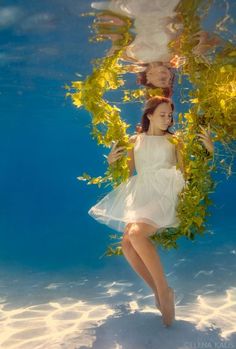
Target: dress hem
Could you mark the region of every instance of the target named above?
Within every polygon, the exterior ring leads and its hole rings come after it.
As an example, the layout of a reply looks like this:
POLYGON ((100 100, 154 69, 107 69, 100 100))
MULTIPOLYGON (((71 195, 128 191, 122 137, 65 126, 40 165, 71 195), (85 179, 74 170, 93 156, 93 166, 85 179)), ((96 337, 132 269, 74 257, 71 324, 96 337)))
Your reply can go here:
POLYGON ((122 232, 125 230, 123 229, 122 230, 116 227, 115 228, 113 224, 108 224, 108 220, 111 221, 117 222, 117 224, 123 225, 125 229, 125 226, 130 223, 143 223, 148 224, 152 226, 157 230, 162 230, 166 228, 176 228, 179 226, 179 222, 171 223, 163 225, 157 225, 155 222, 154 224, 145 222, 144 220, 141 220, 141 218, 137 218, 133 220, 132 219, 126 220, 122 220, 115 217, 111 216, 100 215, 100 216, 93 213, 92 214, 92 210, 89 210, 88 213, 91 217, 103 224, 108 226, 113 229, 117 231, 122 232), (101 217, 103 218, 98 218, 101 217), (105 218, 107 219, 102 219, 105 218))

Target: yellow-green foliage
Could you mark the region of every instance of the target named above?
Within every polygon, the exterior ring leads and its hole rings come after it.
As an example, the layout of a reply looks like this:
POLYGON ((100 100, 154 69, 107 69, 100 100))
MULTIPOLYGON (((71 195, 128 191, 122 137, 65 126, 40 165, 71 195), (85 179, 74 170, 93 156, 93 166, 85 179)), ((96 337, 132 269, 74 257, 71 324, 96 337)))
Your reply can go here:
POLYGON ((124 90, 124 94, 123 101, 125 102, 129 102, 133 101, 137 99, 141 100, 145 100, 147 97, 148 95, 148 98, 155 96, 164 96, 164 92, 162 88, 148 88, 144 87, 136 90, 124 90))
MULTIPOLYGON (((197 234, 204 235, 206 220, 209 214, 208 209, 211 202, 209 195, 214 189, 216 184, 211 177, 211 172, 219 168, 220 163, 216 161, 217 155, 210 156, 196 134, 200 132, 200 125, 205 127, 210 125, 214 140, 220 142, 229 150, 231 140, 235 140, 236 133, 235 126, 235 103, 235 49, 232 44, 226 43, 221 51, 207 59, 193 55, 192 50, 196 43, 191 36, 200 29, 199 18, 196 14, 200 6, 208 6, 207 2, 192 0, 183 0, 178 7, 178 18, 182 22, 184 29, 177 42, 169 44, 179 55, 186 57, 186 63, 181 70, 181 74, 189 79, 193 87, 189 94, 189 99, 191 106, 188 112, 184 114, 179 114, 179 125, 182 132, 177 132, 173 142, 177 144, 182 144, 182 154, 185 166, 186 186, 179 196, 179 202, 177 212, 180 222, 180 227, 167 229, 151 237, 154 242, 164 248, 177 248, 177 240, 182 237, 194 240, 197 234)), ((106 91, 120 88, 124 83, 122 78, 123 68, 119 61, 123 50, 130 39, 128 33, 124 38, 123 47, 112 55, 97 61, 92 74, 83 81, 72 82, 67 95, 71 97, 73 104, 78 107, 82 106, 92 114, 92 135, 97 139, 97 143, 109 148, 111 141, 119 140, 119 145, 124 145, 128 148, 128 135, 126 131, 129 126, 120 117, 120 111, 116 106, 112 106, 103 98, 106 91)), ((128 178, 127 158, 123 157, 114 164, 108 168, 104 175, 94 178, 86 173, 79 177, 80 180, 87 180, 89 184, 95 184, 99 186, 104 183, 111 183, 114 187, 128 178)), ((146 95, 145 87, 134 91, 124 90, 124 102, 131 101, 135 99, 143 100, 146 95)), ((114 234, 109 237, 119 241, 110 245, 104 254, 108 256, 122 254, 120 243, 120 235, 114 234)), ((152 92, 161 95, 160 88, 152 92)), ((127 34, 131 22, 127 21, 127 34)))
MULTIPOLYGON (((104 97, 105 92, 117 89, 124 85, 124 80, 122 79, 123 67, 118 61, 122 55, 124 48, 130 40, 129 28, 132 22, 129 19, 122 17, 123 21, 126 23, 125 30, 121 44, 121 48, 112 55, 101 59, 94 60, 94 66, 92 74, 83 81, 73 81, 70 86, 65 86, 68 91, 65 96, 70 96, 73 104, 77 107, 83 107, 91 113, 92 119, 92 136, 96 139, 98 143, 106 147, 111 146, 111 141, 119 141, 118 146, 126 146, 127 150, 130 148, 126 131, 129 125, 120 118, 120 110, 117 106, 109 104, 104 97)), ((102 183, 111 183, 115 187, 128 177, 128 168, 126 159, 124 157, 114 165, 109 166, 103 177, 92 177, 85 172, 82 176, 76 177, 80 180, 88 180, 88 184, 96 184, 100 187, 102 183)))

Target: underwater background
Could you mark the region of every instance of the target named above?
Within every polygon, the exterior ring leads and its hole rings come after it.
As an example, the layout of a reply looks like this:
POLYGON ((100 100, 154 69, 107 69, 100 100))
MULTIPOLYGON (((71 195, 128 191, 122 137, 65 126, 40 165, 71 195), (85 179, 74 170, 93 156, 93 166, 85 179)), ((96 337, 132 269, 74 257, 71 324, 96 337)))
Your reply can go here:
MULTIPOLYGON (((162 330, 160 317, 156 312, 152 295, 146 285, 134 272, 122 256, 102 257, 109 242, 110 229, 92 219, 87 212, 108 190, 78 181, 76 177, 85 172, 99 176, 105 172, 106 165, 103 155, 108 153, 108 149, 97 145, 90 133, 91 116, 85 109, 77 109, 66 96, 65 85, 76 79, 76 73, 84 78, 92 72, 92 59, 104 56, 110 42, 91 42, 93 16, 80 16, 91 11, 90 1, 58 0, 26 2, 22 1, 1 1, 0 8, 1 52, 0 57, 0 138, 1 160, 0 183, 0 326, 0 348, 84 348, 203 348, 208 342, 208 348, 236 348, 236 259, 235 210, 236 178, 234 173, 228 178, 222 173, 214 175, 219 184, 211 196, 214 202, 208 222, 209 233, 192 242, 182 238, 178 250, 159 251, 168 280, 176 292, 176 311, 178 322, 175 328, 166 331, 162 330)), ((120 106, 123 116, 131 125, 128 133, 132 133, 141 115, 141 104, 133 103, 120 106)), ((211 31, 217 18, 222 15, 223 2, 215 1, 209 15, 203 24, 205 30, 211 31)), ((180 85, 176 84, 173 97, 178 113, 187 109, 180 101, 180 85)), ((235 3, 228 2, 230 16, 235 17, 235 3)), ((129 88, 135 83, 127 78, 129 88)), ((236 30, 231 22, 231 30, 236 30)))

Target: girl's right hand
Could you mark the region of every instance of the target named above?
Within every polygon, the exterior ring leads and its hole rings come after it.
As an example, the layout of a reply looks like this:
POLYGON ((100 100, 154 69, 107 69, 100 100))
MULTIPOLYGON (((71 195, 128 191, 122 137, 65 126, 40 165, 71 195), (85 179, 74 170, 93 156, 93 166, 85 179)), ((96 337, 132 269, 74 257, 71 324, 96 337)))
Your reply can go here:
POLYGON ((118 141, 116 141, 113 145, 111 151, 108 155, 107 158, 107 162, 108 160, 109 165, 116 161, 124 155, 124 150, 122 150, 126 148, 125 146, 121 146, 116 148, 118 141))

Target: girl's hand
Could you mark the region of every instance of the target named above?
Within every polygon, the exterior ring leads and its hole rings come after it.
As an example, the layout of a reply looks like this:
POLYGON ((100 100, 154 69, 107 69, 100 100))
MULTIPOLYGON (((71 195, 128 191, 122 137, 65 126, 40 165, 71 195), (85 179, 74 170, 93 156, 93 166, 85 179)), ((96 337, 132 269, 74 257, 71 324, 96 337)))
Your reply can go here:
POLYGON ((210 125, 208 125, 208 129, 207 130, 200 125, 202 132, 197 134, 199 137, 201 141, 204 145, 210 154, 214 152, 214 144, 211 138, 210 133, 210 125))
POLYGON ((116 141, 113 145, 111 151, 108 155, 107 158, 107 162, 108 160, 109 165, 116 161, 124 155, 124 153, 123 149, 127 148, 124 146, 123 146, 116 148, 118 141, 116 141))

